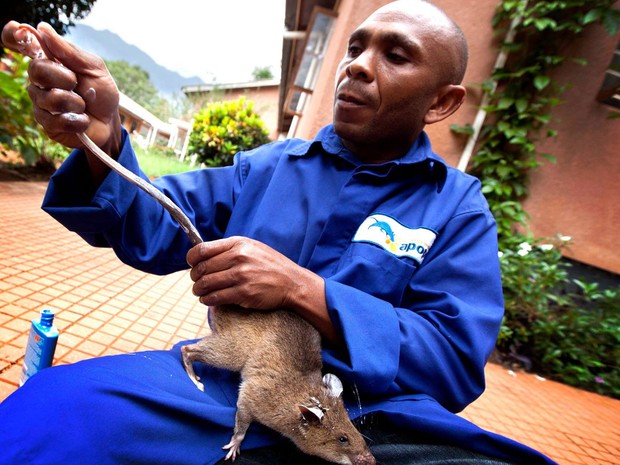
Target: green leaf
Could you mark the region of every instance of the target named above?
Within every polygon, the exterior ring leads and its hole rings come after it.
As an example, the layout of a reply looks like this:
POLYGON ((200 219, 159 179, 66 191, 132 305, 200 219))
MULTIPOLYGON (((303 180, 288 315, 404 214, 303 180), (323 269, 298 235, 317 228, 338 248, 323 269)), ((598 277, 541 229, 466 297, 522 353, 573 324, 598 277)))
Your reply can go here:
POLYGON ((588 12, 584 17, 582 21, 582 24, 588 24, 598 20, 599 19, 601 15, 601 11, 597 9, 593 9, 588 12))
POLYGON ((501 110, 509 108, 514 102, 514 99, 506 97, 502 97, 499 101, 497 105, 497 108, 501 110))
POLYGON ((547 76, 541 75, 534 77, 534 85, 537 90, 541 91, 546 88, 549 84, 551 79, 547 76))
POLYGON ((537 29, 541 31, 546 29, 549 28, 551 29, 556 27, 557 25, 556 21, 550 18, 539 18, 534 20, 534 24, 536 28, 537 29))
POLYGON ((486 184, 481 188, 481 192, 484 194, 488 194, 494 191, 494 190, 493 186, 486 184))
POLYGON ((515 105, 517 109, 518 112, 521 113, 525 112, 527 109, 529 104, 527 99, 523 98, 520 98, 516 100, 515 105))
POLYGON ((606 11, 602 19, 602 23, 610 36, 615 36, 618 31, 620 24, 620 13, 616 10, 612 10, 610 11, 606 11))

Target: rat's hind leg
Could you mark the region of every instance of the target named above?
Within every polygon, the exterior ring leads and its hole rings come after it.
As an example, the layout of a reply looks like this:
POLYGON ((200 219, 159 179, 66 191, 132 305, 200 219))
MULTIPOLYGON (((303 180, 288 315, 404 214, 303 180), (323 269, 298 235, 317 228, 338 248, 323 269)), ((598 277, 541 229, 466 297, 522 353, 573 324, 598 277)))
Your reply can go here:
POLYGON ((182 358, 184 367, 190 378, 200 390, 204 390, 204 385, 200 383, 200 379, 195 373, 192 365, 195 361, 215 367, 226 369, 232 371, 240 372, 245 363, 245 358, 234 345, 232 341, 225 337, 221 337, 213 333, 195 343, 187 345, 181 347, 182 358))
POLYGON ((195 348, 202 340, 197 343, 183 346, 181 348, 182 360, 184 368, 192 382, 196 385, 198 389, 204 392, 204 385, 200 382, 200 378, 195 374, 192 363, 199 359, 199 351, 195 348))

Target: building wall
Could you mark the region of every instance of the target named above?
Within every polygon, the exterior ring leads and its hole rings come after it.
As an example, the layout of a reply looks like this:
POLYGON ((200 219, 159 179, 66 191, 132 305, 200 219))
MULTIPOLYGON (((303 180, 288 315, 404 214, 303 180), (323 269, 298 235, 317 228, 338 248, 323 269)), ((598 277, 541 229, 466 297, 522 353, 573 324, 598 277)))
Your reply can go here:
MULTIPOLYGON (((574 242, 567 255, 579 261, 620 274, 620 256, 615 247, 619 236, 615 226, 620 223, 620 141, 619 120, 607 120, 608 109, 594 100, 618 38, 608 36, 602 28, 596 26, 573 51, 591 60, 587 69, 577 65, 564 67, 557 77, 573 83, 573 87, 562 96, 566 103, 556 109, 554 126, 559 132, 559 138, 539 144, 540 151, 553 153, 559 159, 556 165, 546 164, 532 176, 531 196, 524 206, 531 216, 532 231, 536 237, 554 236, 559 233, 572 236, 574 242)), ((490 22, 498 0, 479 0, 474 3, 460 0, 435 0, 435 4, 444 9, 462 28, 468 40, 470 51, 469 65, 463 84, 469 89, 466 101, 459 111, 446 120, 425 128, 431 139, 435 150, 453 167, 458 164, 466 139, 450 132, 450 125, 473 123, 482 96, 478 85, 490 75, 498 52, 490 22)), ((334 81, 338 64, 345 53, 348 36, 369 14, 390 1, 372 0, 361 2, 353 0, 341 0, 338 11, 338 16, 316 88, 296 131, 296 137, 311 138, 322 127, 332 121, 334 81)))
POLYGON ((611 37, 600 25, 586 30, 586 35, 566 53, 572 56, 587 57, 588 63, 586 67, 568 62, 555 76, 559 82, 571 85, 561 96, 563 103, 554 109, 551 126, 558 130, 558 137, 538 143, 540 152, 553 154, 557 159, 556 164, 546 163, 532 175, 530 195, 525 204, 526 211, 531 215, 530 225, 534 234, 541 237, 553 236, 559 233, 573 237, 573 242, 566 255, 578 261, 620 274, 620 255, 618 251, 620 216, 620 120, 607 118, 613 110, 595 100, 619 37, 611 37))

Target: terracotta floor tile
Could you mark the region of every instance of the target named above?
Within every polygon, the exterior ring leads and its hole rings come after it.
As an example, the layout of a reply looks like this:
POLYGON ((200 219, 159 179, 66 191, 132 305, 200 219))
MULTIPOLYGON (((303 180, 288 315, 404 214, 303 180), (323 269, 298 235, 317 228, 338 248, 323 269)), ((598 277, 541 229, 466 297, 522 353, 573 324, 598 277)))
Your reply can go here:
POLYGON ((24 355, 24 348, 21 346, 14 345, 10 343, 3 342, 0 346, 0 360, 8 362, 12 364, 20 360, 24 355))
POLYGON ((162 331, 158 329, 156 329, 150 334, 149 338, 160 341, 166 343, 168 342, 170 338, 170 334, 164 331, 162 331))
POLYGON ((99 343, 92 340, 86 340, 82 342, 77 346, 77 350, 85 353, 90 355, 91 357, 95 357, 103 354, 107 347, 108 346, 99 343))
POLYGON ((19 336, 20 332, 6 327, 0 327, 0 341, 2 341, 2 343, 7 343, 19 336))
POLYGON ((8 291, 4 291, 0 296, 0 304, 3 302, 7 304, 12 303, 17 301, 22 297, 18 295, 11 292, 12 289, 8 291))
POLYGON ((125 332, 125 328, 118 326, 114 324, 109 324, 104 326, 103 326, 100 331, 113 336, 119 336, 125 332))
POLYGON ((134 343, 138 346, 145 340, 147 339, 147 335, 142 334, 132 331, 127 331, 122 334, 121 338, 127 341, 134 343))
POLYGON ((94 331, 89 338, 90 340, 98 343, 101 344, 106 347, 106 348, 110 346, 114 340, 116 340, 117 337, 110 335, 100 331, 94 331))
POLYGON ((110 347, 119 351, 122 353, 129 353, 137 351, 140 349, 140 343, 138 343, 124 339, 122 337, 115 340, 110 346, 110 347))
POLYGON ((91 358, 93 358, 93 355, 77 350, 72 350, 66 354, 62 359, 63 364, 64 363, 73 363, 77 362, 91 358))
POLYGON ((21 375, 22 369, 22 365, 21 361, 18 363, 12 364, 8 369, 4 370, 0 373, 0 379, 6 383, 13 384, 16 388, 19 384, 19 380, 21 375))
POLYGON ((2 379, 2 375, 0 373, 0 399, 4 399, 14 392, 15 391, 17 387, 14 383, 6 381, 7 380, 2 379))

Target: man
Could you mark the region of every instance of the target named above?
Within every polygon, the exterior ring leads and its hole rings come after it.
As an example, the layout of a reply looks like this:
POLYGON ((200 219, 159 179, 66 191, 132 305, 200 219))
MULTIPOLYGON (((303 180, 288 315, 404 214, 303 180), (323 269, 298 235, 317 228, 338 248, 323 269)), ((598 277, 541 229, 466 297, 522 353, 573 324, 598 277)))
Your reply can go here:
MULTIPOLYGON (((398 1, 378 9, 352 35, 337 74, 333 123, 320 131, 314 141, 287 140, 236 155, 235 166, 168 177, 155 181, 193 220, 206 242, 192 248, 184 233, 153 200, 111 172, 89 153, 75 151, 50 182, 43 208, 94 246, 111 246, 124 262, 153 273, 169 273, 190 266, 194 292, 205 305, 236 304, 259 311, 285 307, 311 322, 323 335, 325 370, 337 373, 348 389, 350 414, 358 419, 378 463, 547 463, 546 458, 525 447, 478 428, 455 415, 484 390, 484 364, 493 347, 503 313, 495 225, 476 180, 449 167, 432 151, 422 127, 445 119, 460 107, 466 91, 460 84, 467 61, 466 43, 460 29, 437 7, 422 1, 398 1)), ((198 374, 205 385, 205 394, 197 390, 182 370, 178 349, 103 358, 44 370, 0 405, 0 463, 31 463, 85 463, 216 463, 233 427, 238 375, 206 367, 198 374)), ((65 65, 36 59, 29 69, 35 116, 53 139, 80 149, 75 133, 83 131, 130 170, 140 170, 118 116, 118 93, 101 60, 68 45, 45 25, 39 28, 47 50, 65 65)), ((255 425, 245 439, 239 463, 320 463, 303 455, 264 428, 255 425)), ((7 24, 2 37, 7 47, 18 49, 17 23, 7 24)))

